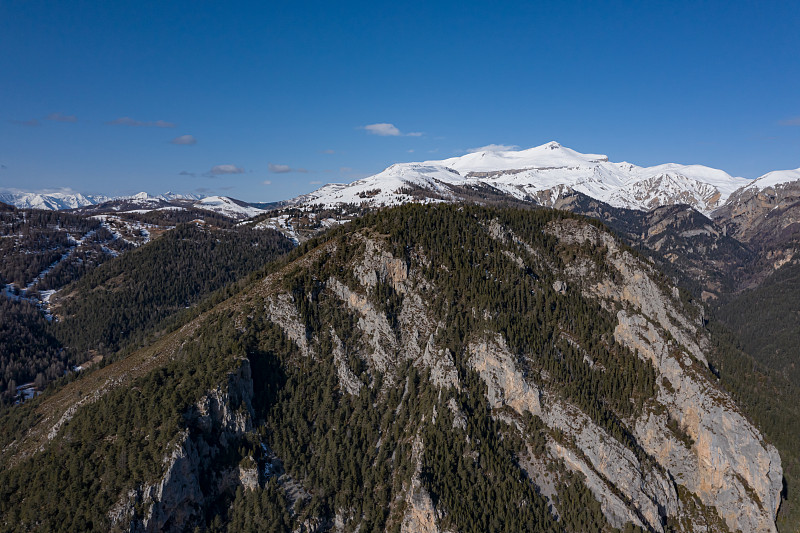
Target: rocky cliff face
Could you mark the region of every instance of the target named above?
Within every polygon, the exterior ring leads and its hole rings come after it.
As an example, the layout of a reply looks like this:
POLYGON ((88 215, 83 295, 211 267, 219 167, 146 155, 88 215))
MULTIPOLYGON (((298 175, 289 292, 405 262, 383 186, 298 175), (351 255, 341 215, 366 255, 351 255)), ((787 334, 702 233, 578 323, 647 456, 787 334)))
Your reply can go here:
POLYGON ((766 238, 778 236, 798 223, 797 210, 800 199, 800 183, 793 181, 764 187, 745 187, 733 193, 727 203, 712 213, 713 218, 723 223, 727 229, 728 233, 745 242, 760 241, 766 238))
POLYGON ((179 434, 173 447, 164 458, 165 474, 157 482, 130 491, 110 510, 109 517, 113 527, 138 532, 179 531, 198 523, 208 505, 225 493, 232 493, 238 485, 251 489, 258 486, 258 474, 256 470, 233 466, 214 469, 220 451, 237 444, 240 438, 252 429, 252 408, 253 386, 249 363, 245 359, 237 371, 228 375, 227 382, 210 391, 186 412, 187 428, 179 434), (137 514, 137 508, 145 510, 137 514))
MULTIPOLYGON (((557 391, 558 386, 526 371, 502 335, 471 332, 477 339, 468 345, 468 364, 484 380, 489 405, 499 418, 509 409, 518 416, 534 414, 559 438, 548 437, 546 453, 538 468, 558 462, 585 477, 586 483, 612 527, 622 527, 629 522, 653 531, 665 531, 667 526, 685 531, 713 531, 718 527, 746 531, 775 531, 775 518, 780 502, 782 474, 779 454, 742 415, 728 395, 716 384, 705 357, 710 344, 702 330, 701 309, 686 306, 650 263, 634 255, 602 229, 577 219, 555 221, 544 229, 564 246, 604 248, 603 264, 579 255, 567 261, 554 285, 557 293, 576 292, 586 299, 597 301, 616 318, 614 340, 654 366, 657 383, 657 396, 640 413, 624 421, 635 444, 621 441, 557 391)), ((365 361, 378 372, 386 372, 407 359, 429 372, 433 383, 442 390, 462 387, 451 353, 435 341, 439 321, 425 292, 434 284, 422 274, 429 265, 422 250, 410 260, 394 257, 380 237, 356 236, 362 243, 361 252, 352 258, 350 285, 333 276, 324 287, 358 318, 358 327, 365 337, 365 361), (380 279, 404 296, 399 337, 368 296, 380 279)), ((417 476, 406 487, 407 511, 402 523, 406 529, 434 531, 441 515, 417 476)), ((505 250, 521 271, 542 266, 521 260, 517 247, 538 254, 534 245, 495 220, 486 226, 498 243, 516 242, 516 246, 505 250)), ((282 326, 286 334, 303 342, 299 324, 292 319, 293 311, 276 312, 289 297, 271 285, 267 306, 271 319, 282 326)), ((364 384, 347 371, 339 370, 338 377, 343 390, 355 395, 364 384)), ((491 321, 491 310, 475 307, 472 313, 491 321)), ((578 347, 586 351, 585 364, 592 365, 591 347, 578 347)), ((532 479, 543 478, 544 472, 528 472, 532 479)))
MULTIPOLYGON (((703 354, 709 343, 698 328, 701 316, 692 320, 685 310, 676 298, 653 282, 654 272, 596 229, 565 222, 553 228, 554 233, 577 242, 601 243, 609 248, 609 259, 621 276, 615 282, 605 278, 581 288, 587 294, 602 298, 606 306, 618 309, 615 338, 653 363, 659 374, 660 384, 657 402, 665 409, 660 413, 648 412, 633 423, 638 442, 676 482, 697 496, 706 506, 715 506, 730 528, 751 531, 772 531, 780 500, 782 473, 779 454, 738 411, 732 401, 712 380, 703 354), (681 432, 688 434, 690 445, 678 438, 681 432), (679 435, 669 427, 670 421, 676 421, 679 435)), ((587 265, 578 265, 577 270, 582 271, 587 265)))

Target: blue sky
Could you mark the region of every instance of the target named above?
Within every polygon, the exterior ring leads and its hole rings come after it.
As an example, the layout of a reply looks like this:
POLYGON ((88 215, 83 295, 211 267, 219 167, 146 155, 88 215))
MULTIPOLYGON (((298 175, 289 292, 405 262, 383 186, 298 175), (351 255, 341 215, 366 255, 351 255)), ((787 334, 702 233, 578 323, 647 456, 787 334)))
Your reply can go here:
POLYGON ((0 188, 40 191, 67 188, 84 193, 187 192, 219 193, 250 201, 275 201, 313 190, 321 183, 349 181, 378 172, 394 162, 447 158, 490 143, 528 148, 554 139, 578 151, 607 154, 612 160, 651 165, 667 162, 706 164, 750 179, 771 170, 800 166, 800 2, 300 2, 0 1, 0 188))

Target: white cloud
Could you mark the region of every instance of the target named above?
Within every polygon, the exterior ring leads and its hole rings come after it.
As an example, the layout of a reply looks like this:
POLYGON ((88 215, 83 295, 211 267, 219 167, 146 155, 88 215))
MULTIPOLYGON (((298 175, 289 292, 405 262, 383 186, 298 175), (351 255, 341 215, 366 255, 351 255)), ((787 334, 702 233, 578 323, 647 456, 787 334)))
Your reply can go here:
POLYGON ((197 143, 196 138, 192 135, 182 135, 175 138, 170 142, 177 145, 193 145, 197 143))
POLYGON ((65 115, 59 112, 55 112, 47 116, 47 120, 59 122, 64 122, 73 123, 77 122, 77 117, 74 115, 65 115))
POLYGON ((367 132, 374 135, 383 136, 400 136, 401 134, 400 130, 392 124, 388 123, 377 123, 364 126, 363 129, 367 130, 367 132))
POLYGON ((119 125, 137 127, 147 127, 170 128, 174 128, 177 124, 161 120, 159 120, 152 122, 148 122, 136 120, 129 117, 121 117, 106 123, 112 125, 119 125))
POLYGON ((381 136, 398 136, 421 137, 424 132, 417 132, 403 133, 394 125, 390 123, 377 123, 368 125, 362 127, 362 129, 366 130, 369 134, 381 136))
POLYGON ((321 185, 323 182, 319 180, 313 180, 309 182, 309 184, 314 185, 321 185))
POLYGON ((293 170, 287 165, 280 164, 276 164, 268 163, 268 170, 273 173, 288 173, 293 170))
POLYGON ((410 149, 406 151, 409 153, 414 153, 414 149, 410 149))
POLYGON ((264 185, 270 185, 273 183, 269 180, 265 180, 261 183, 264 185))
POLYGON ((224 164, 222 165, 217 165, 212 168, 210 172, 211 175, 243 174, 246 171, 242 168, 232 164, 224 164))
POLYGON ((520 147, 516 145, 508 145, 490 144, 485 146, 481 147, 467 149, 467 153, 472 153, 489 151, 494 152, 503 151, 507 151, 514 150, 520 147))

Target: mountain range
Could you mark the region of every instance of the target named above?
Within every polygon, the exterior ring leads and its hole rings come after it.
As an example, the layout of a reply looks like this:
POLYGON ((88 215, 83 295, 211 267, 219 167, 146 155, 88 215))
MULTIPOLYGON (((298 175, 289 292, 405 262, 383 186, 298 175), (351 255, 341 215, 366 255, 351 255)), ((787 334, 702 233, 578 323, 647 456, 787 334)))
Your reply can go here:
POLYGON ((161 195, 152 196, 145 192, 141 192, 134 195, 117 196, 95 195, 86 195, 79 193, 67 192, 39 193, 14 191, 12 192, 0 192, 0 202, 24 209, 33 209, 56 210, 73 209, 106 203, 112 201, 152 201, 159 200, 168 202, 179 199, 192 200, 201 200, 204 195, 188 194, 181 194, 169 192, 161 195))
MULTIPOLYGON (((511 199, 552 207, 565 195, 578 192, 617 208, 647 210, 666 205, 686 204, 709 216, 732 200, 770 188, 800 181, 800 169, 772 171, 753 180, 729 175, 725 171, 704 166, 669 163, 644 168, 628 162, 611 162, 606 155, 580 153, 553 141, 536 147, 519 151, 484 150, 442 160, 393 164, 380 173, 346 184, 328 184, 312 192, 281 202, 276 205, 312 208, 329 208, 348 205, 375 207, 397 205, 411 201, 454 201, 470 190, 480 190, 511 199)), ((118 202, 140 203, 144 207, 160 202, 169 203, 179 200, 191 200, 196 207, 226 210, 240 218, 261 214, 257 209, 232 209, 231 202, 243 207, 250 206, 246 202, 215 196, 208 201, 204 195, 168 193, 152 196, 144 192, 128 196, 85 195, 78 193, 47 193, 9 192, 0 194, 0 201, 21 208, 50 209, 72 209, 118 202)))
POLYGON ((330 184, 288 202, 293 205, 330 207, 347 204, 365 204, 370 206, 395 205, 416 199, 421 195, 443 200, 457 199, 464 189, 487 188, 495 193, 545 206, 552 206, 566 193, 577 192, 619 208, 646 210, 665 205, 686 204, 707 215, 726 204, 731 196, 744 190, 759 190, 800 179, 800 170, 773 171, 755 180, 731 176, 724 171, 700 165, 685 165, 670 163, 649 167, 642 167, 626 162, 613 163, 604 155, 579 153, 556 142, 550 142, 540 146, 520 151, 481 151, 443 160, 396 164, 377 174, 348 184, 330 184))

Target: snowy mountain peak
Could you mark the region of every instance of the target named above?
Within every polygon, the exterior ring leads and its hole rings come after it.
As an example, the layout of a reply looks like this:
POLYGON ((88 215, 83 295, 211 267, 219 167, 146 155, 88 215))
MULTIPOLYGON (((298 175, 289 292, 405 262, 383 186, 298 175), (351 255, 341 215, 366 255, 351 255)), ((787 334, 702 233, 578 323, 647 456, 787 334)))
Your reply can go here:
POLYGON ((496 145, 463 155, 442 160, 394 164, 377 174, 346 185, 326 186, 291 201, 296 205, 333 206, 347 204, 362 204, 370 206, 393 205, 409 201, 439 201, 458 198, 458 188, 487 186, 497 192, 517 199, 550 206, 566 193, 577 192, 618 207, 647 210, 661 205, 688 204, 707 214, 722 205, 733 192, 752 181, 731 176, 724 171, 703 166, 671 163, 644 168, 627 162, 613 163, 603 154, 585 154, 552 141, 542 145, 518 151, 494 149, 496 145))

